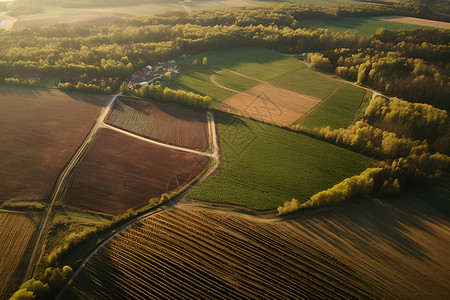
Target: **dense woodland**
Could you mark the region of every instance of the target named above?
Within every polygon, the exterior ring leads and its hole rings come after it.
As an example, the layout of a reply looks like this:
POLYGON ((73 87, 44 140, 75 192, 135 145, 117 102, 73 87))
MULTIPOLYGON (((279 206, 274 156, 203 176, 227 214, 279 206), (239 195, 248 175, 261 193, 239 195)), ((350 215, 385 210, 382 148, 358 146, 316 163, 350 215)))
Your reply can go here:
POLYGON ((28 85, 27 74, 35 72, 44 77, 58 77, 62 80, 61 88, 108 93, 119 89, 121 82, 130 76, 133 71, 151 63, 179 56, 184 53, 196 53, 234 47, 250 46, 268 48, 291 53, 320 52, 329 62, 319 65, 323 60, 315 59, 314 67, 335 71, 342 77, 374 88, 385 94, 412 101, 424 101, 444 109, 448 108, 450 63, 446 59, 450 54, 450 35, 448 30, 419 30, 394 32, 381 29, 370 38, 364 38, 352 33, 339 33, 324 29, 307 29, 299 27, 299 20, 307 18, 336 18, 344 16, 364 16, 398 14, 417 15, 414 9, 399 8, 391 5, 362 5, 325 7, 284 3, 259 7, 231 8, 189 12, 181 11, 166 12, 155 16, 132 18, 106 25, 59 25, 48 27, 20 29, 11 31, 0 31, 0 82, 19 84, 13 77, 28 85), (93 84, 90 79, 99 79, 93 84))

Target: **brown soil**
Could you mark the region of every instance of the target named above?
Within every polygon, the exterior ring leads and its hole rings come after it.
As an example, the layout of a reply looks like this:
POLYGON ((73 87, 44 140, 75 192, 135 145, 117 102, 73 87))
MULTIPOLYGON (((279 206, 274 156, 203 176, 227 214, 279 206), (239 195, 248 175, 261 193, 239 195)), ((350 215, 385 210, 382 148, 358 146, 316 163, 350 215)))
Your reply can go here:
POLYGON ((32 238, 36 228, 35 220, 22 213, 14 213, 0 212, 0 272, 1 276, 0 285, 0 299, 7 299, 14 290, 18 288, 24 275, 20 272, 24 265, 23 255, 24 256, 30 240, 32 238))
POLYGON ((206 166, 209 161, 208 157, 176 150, 145 142, 123 134, 107 129, 102 129, 98 134, 93 144, 72 177, 63 203, 82 209, 114 214, 121 214, 132 208, 137 208, 148 204, 149 199, 171 191, 194 179, 206 166))
POLYGON ((385 17, 377 17, 376 19, 384 21, 394 22, 399 23, 416 25, 446 29, 450 29, 450 23, 425 19, 416 18, 412 17, 394 16, 389 16, 385 17))
POLYGON ((114 104, 113 108, 105 121, 106 123, 136 134, 158 141, 172 145, 203 151, 207 150, 209 146, 208 131, 208 125, 205 112, 200 110, 195 110, 191 108, 178 105, 144 101, 143 100, 123 97, 119 97, 114 104))
POLYGON ((106 99, 84 94, 68 94, 57 91, 53 91, 2 86, 0 92, 0 201, 13 200, 40 200, 48 197, 60 171, 80 145, 94 123, 106 99))
POLYGON ((315 97, 294 93, 294 92, 279 88, 267 83, 262 83, 244 92, 231 96, 215 106, 218 109, 266 122, 284 126, 288 126, 313 109, 321 100, 315 97))
POLYGON ((295 220, 278 222, 260 221, 256 219, 189 207, 177 208, 157 214, 129 228, 114 238, 90 260, 71 286, 70 296, 76 299, 94 299, 103 297, 132 298, 193 298, 298 299, 304 298, 323 299, 376 298, 385 299, 448 299, 450 295, 450 220, 421 202, 411 199, 398 199, 388 201, 368 200, 302 216, 295 220))

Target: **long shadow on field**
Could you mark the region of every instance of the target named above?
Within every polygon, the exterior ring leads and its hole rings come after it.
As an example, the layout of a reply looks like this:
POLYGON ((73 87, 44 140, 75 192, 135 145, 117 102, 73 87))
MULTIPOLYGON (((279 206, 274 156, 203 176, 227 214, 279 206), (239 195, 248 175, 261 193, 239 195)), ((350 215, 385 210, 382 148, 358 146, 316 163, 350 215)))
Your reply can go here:
POLYGON ((427 234, 433 237, 437 237, 436 230, 441 229, 447 230, 449 225, 448 218, 424 203, 405 196, 405 197, 387 200, 369 199, 325 209, 321 212, 314 211, 293 215, 293 225, 301 229, 307 236, 324 240, 341 251, 346 252, 350 250, 355 253, 364 253, 376 261, 383 262, 386 258, 383 254, 373 250, 375 245, 385 247, 388 251, 436 263, 428 254, 423 246, 417 243, 417 234, 427 234), (415 238, 411 238, 411 233, 415 238))
POLYGON ((84 93, 63 91, 59 90, 43 89, 32 87, 12 86, 4 85, 0 85, 0 97, 16 96, 25 97, 41 97, 46 95, 50 95, 53 97, 58 94, 62 97, 68 97, 73 99, 77 101, 83 101, 95 106, 99 106, 103 107, 107 102, 110 96, 102 95, 97 95, 84 93))

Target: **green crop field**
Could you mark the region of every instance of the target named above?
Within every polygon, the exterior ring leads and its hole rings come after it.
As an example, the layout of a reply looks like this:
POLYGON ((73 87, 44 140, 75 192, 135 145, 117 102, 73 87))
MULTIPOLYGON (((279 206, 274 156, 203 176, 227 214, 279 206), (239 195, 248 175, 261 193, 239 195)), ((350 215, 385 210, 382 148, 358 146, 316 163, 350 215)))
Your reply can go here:
POLYGON ((227 70, 225 70, 218 73, 213 76, 217 83, 231 89, 241 92, 247 90, 252 87, 260 83, 260 82, 253 79, 247 78, 237 74, 231 72, 227 70))
POLYGON ((301 125, 311 129, 329 125, 333 128, 338 128, 349 125, 354 119, 357 109, 361 106, 364 95, 369 96, 363 89, 352 85, 323 75, 310 69, 305 63, 298 60, 269 50, 253 48, 240 48, 242 49, 225 50, 187 57, 180 58, 181 74, 172 80, 170 87, 176 89, 181 89, 211 96, 215 104, 235 94, 249 89, 261 83, 261 81, 267 82, 277 87, 324 100, 308 119, 297 121, 301 125), (201 64, 203 57, 207 57, 208 61, 206 66, 201 64), (198 65, 192 65, 194 60, 198 60, 198 65))
POLYGON ((379 20, 374 18, 364 17, 349 17, 336 20, 325 20, 311 19, 303 20, 299 23, 302 27, 311 28, 327 28, 343 32, 347 30, 356 31, 360 35, 365 36, 369 36, 377 31, 378 28, 384 28, 390 30, 397 30, 401 29, 410 30, 420 28, 429 28, 419 25, 405 24, 393 22, 379 20))
POLYGON ((357 87, 350 84, 344 84, 338 89, 323 100, 313 112, 296 122, 298 124, 308 129, 321 128, 329 125, 332 129, 336 129, 346 127, 358 117, 357 113, 361 111, 364 112, 363 108, 367 106, 371 98, 372 92, 357 87))
POLYGON ((218 122, 223 156, 223 166, 216 174, 209 178, 189 195, 193 199, 210 202, 227 203, 247 207, 258 210, 267 210, 275 208, 294 197, 301 201, 305 201, 314 194, 330 187, 346 178, 360 173, 373 163, 372 159, 336 146, 296 133, 254 121, 234 117, 224 113, 217 113, 216 117, 218 122))
POLYGON ((263 49, 251 48, 241 48, 237 49, 227 50, 206 53, 178 59, 183 72, 172 80, 170 87, 176 89, 181 89, 211 96, 216 103, 229 97, 235 93, 214 85, 210 80, 212 74, 218 83, 228 88, 240 91, 250 88, 260 83, 260 82, 226 71, 226 69, 260 80, 265 81, 269 79, 302 67, 303 64, 292 58, 284 56, 275 52, 263 49), (208 58, 207 65, 202 65, 203 56, 208 58), (193 65, 194 60, 198 60, 198 65, 193 65))
POLYGON ((299 62, 296 70, 291 71, 270 79, 268 82, 273 85, 282 88, 301 94, 317 97, 323 100, 346 83, 325 76, 308 68, 306 64, 299 62))

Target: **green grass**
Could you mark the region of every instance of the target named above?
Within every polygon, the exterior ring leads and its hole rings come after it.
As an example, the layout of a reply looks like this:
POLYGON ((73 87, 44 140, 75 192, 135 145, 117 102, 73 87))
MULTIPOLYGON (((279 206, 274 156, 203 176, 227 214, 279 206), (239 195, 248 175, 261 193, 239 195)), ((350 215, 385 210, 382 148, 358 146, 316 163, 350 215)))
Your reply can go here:
POLYGON ((210 75, 217 75, 214 71, 209 68, 204 66, 200 66, 194 67, 189 66, 183 68, 180 75, 171 80, 169 87, 173 89, 179 89, 192 92, 203 95, 207 95, 213 98, 213 101, 216 103, 221 101, 235 94, 234 92, 226 90, 216 86, 210 82, 210 75))
POLYGON ((184 90, 211 96, 215 104, 233 95, 234 92, 214 85, 210 80, 212 75, 218 84, 233 90, 241 92, 260 84, 258 80, 267 82, 277 87, 282 88, 298 93, 325 99, 309 118, 305 118, 303 125, 308 128, 321 127, 329 125, 334 128, 344 127, 351 123, 360 112, 364 93, 363 89, 323 75, 310 69, 306 64, 291 57, 288 57, 272 51, 254 48, 241 48, 207 53, 182 58, 177 61, 181 67, 181 74, 173 79, 170 84, 171 88, 184 90), (208 65, 193 65, 192 61, 196 60, 200 63, 205 55, 208 59, 208 65), (229 70, 248 76, 248 78, 229 71, 229 70))
POLYGON ((225 70, 221 72, 214 75, 215 81, 224 86, 240 92, 250 89, 250 88, 260 84, 260 82, 252 79, 247 78, 237 74, 231 72, 227 70, 225 70))
POLYGON ((62 207, 58 207, 55 211, 53 218, 53 222, 58 223, 77 223, 91 225, 104 225, 110 223, 110 219, 105 215, 94 213, 87 212, 80 210, 72 208, 62 207))
POLYGON ((301 94, 317 97, 321 99, 324 99, 334 92, 344 84, 343 82, 326 77, 317 72, 315 72, 310 69, 303 63, 299 63, 299 68, 268 80, 269 83, 275 86, 282 88, 301 94))
POLYGON ((217 113, 216 117, 218 122, 223 156, 223 167, 215 174, 209 178, 192 192, 190 197, 197 200, 238 205, 258 210, 265 210, 274 209, 294 197, 303 202, 307 200, 314 194, 330 187, 346 178, 360 173, 374 162, 373 160, 364 156, 312 138, 276 127, 245 119, 237 118, 224 113, 217 113))
POLYGON ((303 64, 295 59, 268 50, 255 48, 240 48, 236 49, 205 53, 188 57, 180 58, 178 61, 181 67, 181 74, 174 78, 168 86, 174 89, 181 89, 205 95, 211 96, 216 103, 222 101, 235 93, 216 86, 210 82, 210 76, 214 75, 217 81, 225 86, 239 91, 247 89, 259 84, 259 82, 225 71, 226 68, 253 78, 264 81, 299 68, 304 68, 303 64), (208 61, 207 65, 201 65, 203 57, 207 57, 208 61), (198 59, 199 65, 194 66, 192 62, 198 59), (216 74, 220 72, 223 74, 216 74))
POLYGON ((328 125, 332 128, 341 128, 347 126, 357 118, 355 117, 362 114, 370 99, 371 93, 364 90, 351 84, 336 80, 322 75, 309 69, 303 64, 304 67, 281 75, 271 79, 268 82, 278 87, 293 91, 297 93, 317 97, 323 100, 315 109, 312 113, 300 119, 296 123, 308 129, 313 129, 317 127, 324 127, 328 125))
POLYGON ((365 36, 369 36, 377 31, 378 28, 384 28, 390 30, 395 30, 403 29, 410 30, 420 28, 430 28, 422 26, 409 24, 405 24, 393 22, 378 20, 374 18, 364 17, 366 18, 353 17, 349 17, 336 20, 325 20, 311 19, 303 20, 299 23, 302 27, 311 28, 317 27, 322 28, 328 28, 334 30, 343 32, 347 30, 356 31, 360 35, 365 36))
POLYGON ((319 104, 313 112, 296 122, 298 124, 308 129, 320 128, 322 127, 329 126, 333 129, 346 127, 355 120, 357 115, 361 111, 360 107, 365 106, 370 98, 371 92, 357 87, 350 84, 344 84, 337 90, 319 104))

